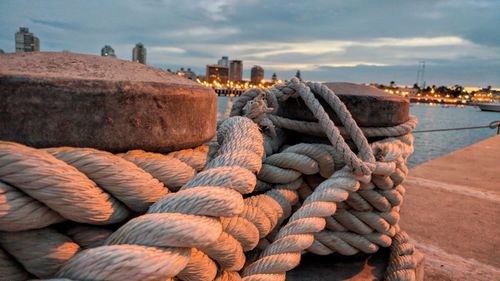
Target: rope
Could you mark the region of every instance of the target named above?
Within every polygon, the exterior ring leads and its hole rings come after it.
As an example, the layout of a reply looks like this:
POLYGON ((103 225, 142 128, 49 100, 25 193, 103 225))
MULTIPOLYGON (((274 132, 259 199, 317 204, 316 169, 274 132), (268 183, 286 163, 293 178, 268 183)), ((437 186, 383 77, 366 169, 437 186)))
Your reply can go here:
POLYGON ((403 230, 394 237, 393 243, 390 248, 391 253, 390 254, 389 263, 386 269, 384 279, 387 281, 411 281, 416 279, 415 275, 416 261, 414 255, 414 245, 410 242, 407 234, 403 230))
MULTIPOLYGON (((311 83, 307 84, 300 82, 297 78, 293 78, 289 83, 283 84, 276 87, 274 93, 282 98, 300 96, 304 101, 306 105, 318 120, 319 125, 332 144, 335 151, 344 158, 344 162, 358 174, 369 175, 374 167, 373 165, 375 160, 369 147, 366 139, 345 106, 331 90, 319 83, 311 83), (350 135, 360 152, 360 159, 352 151, 341 136, 339 131, 312 92, 310 87, 312 87, 314 92, 323 97, 332 108, 345 126, 346 132, 350 135)), ((277 98, 268 99, 273 102, 275 106, 270 109, 266 106, 263 106, 264 96, 274 96, 263 90, 260 93, 255 91, 246 96, 241 100, 246 100, 243 107, 241 101, 236 101, 233 105, 232 115, 241 112, 259 124, 265 122, 267 127, 272 127, 262 115, 272 112, 277 108, 277 98), (251 96, 255 97, 251 100, 248 100, 251 96), (254 109, 251 108, 256 105, 254 109)))
POLYGON ((23 267, 10 257, 5 251, 0 248, 0 275, 2 279, 9 280, 27 280, 31 277, 29 273, 25 271, 23 267))
MULTIPOLYGON (((393 136, 402 136, 400 140, 394 139, 376 144, 371 148, 366 149, 366 138, 360 132, 352 118, 339 108, 340 101, 330 97, 334 94, 322 85, 309 83, 310 88, 324 98, 327 102, 348 125, 343 133, 351 136, 364 158, 374 162, 374 153, 380 162, 370 168, 369 174, 373 171, 372 181, 360 182, 363 186, 359 196, 356 188, 346 194, 355 194, 354 199, 346 200, 348 196, 336 202, 341 208, 344 201, 353 207, 365 211, 342 211, 335 217, 335 204, 328 206, 323 198, 315 190, 308 193, 302 206, 290 217, 289 224, 306 207, 309 200, 318 199, 331 212, 325 211, 330 228, 337 226, 337 231, 320 231, 324 226, 316 230, 311 225, 309 230, 305 221, 299 224, 302 228, 295 233, 280 234, 288 225, 281 228, 271 244, 267 245, 258 259, 244 269, 244 280, 279 280, 285 278, 283 273, 296 266, 299 260, 301 251, 307 248, 312 251, 322 254, 328 254, 336 251, 350 255, 360 252, 373 253, 381 246, 386 247, 391 246, 392 238, 400 228, 397 224, 399 220, 399 206, 405 188, 400 185, 408 171, 404 164, 407 158, 412 152, 412 138, 405 135, 416 127, 416 118, 412 117, 405 124, 389 128, 371 128, 367 130, 374 136, 382 136, 386 134, 393 136), (289 241, 284 239, 297 234, 308 237, 309 233, 314 234, 315 240, 309 240, 306 247, 291 246, 287 247, 279 247, 289 241), (371 202, 375 207, 385 212, 373 214, 371 202), (335 218, 342 220, 345 225, 340 224, 335 218)), ((270 161, 266 158, 259 176, 259 180, 276 184, 288 184, 298 180, 301 176, 317 172, 315 165, 307 158, 283 153, 272 155, 270 161), (281 167, 273 167, 268 164, 274 164, 281 167)), ((252 93, 253 99, 244 104, 242 112, 266 129, 261 124, 264 117, 272 121, 273 125, 286 119, 270 114, 274 110, 269 110, 263 104, 265 91, 258 94, 252 93), (255 113, 263 113, 266 117, 255 113)), ((289 84, 270 91, 277 94, 277 98, 301 96, 319 121, 319 129, 328 131, 328 122, 321 109, 311 97, 301 93, 308 92, 299 87, 298 91, 289 84)), ((336 148, 333 154, 349 155, 348 151, 336 148)), ((344 157, 349 167, 354 167, 353 158, 344 157)), ((238 111, 239 102, 235 102, 233 113, 238 111)), ((307 124, 303 122, 302 132, 307 131, 307 124)), ((329 138, 332 143, 336 145, 335 139, 338 135, 329 138)), ((313 130, 319 136, 317 122, 313 130)), ((297 125, 297 121, 291 120, 290 127, 297 125)), ((292 85, 298 81, 291 81, 292 85)))
POLYGON ((162 279, 170 278, 179 274, 190 280, 213 280, 217 271, 215 264, 207 260, 201 252, 211 257, 228 271, 236 271, 243 267, 244 261, 243 251, 233 236, 225 232, 218 216, 236 216, 244 212, 244 201, 239 191, 251 191, 255 183, 255 177, 250 171, 260 167, 263 150, 249 151, 246 147, 262 147, 262 137, 255 125, 247 119, 239 117, 233 117, 224 122, 218 132, 221 145, 216 157, 208 163, 206 169, 191 179, 197 184, 188 184, 175 193, 168 194, 152 206, 147 214, 131 220, 121 227, 106 240, 106 245, 80 252, 62 267, 57 276, 62 278, 81 279, 97 279, 116 280, 127 276, 127 280, 143 280, 147 278, 162 279), (102 270, 104 265, 106 269, 117 267, 116 260, 125 259, 138 264, 125 270, 102 270), (198 259, 191 259, 191 248, 197 248, 200 252, 198 259), (234 166, 233 163, 238 160, 243 166, 234 166), (242 157, 246 161, 239 161, 242 157))
POLYGON ((175 187, 188 181, 195 173, 194 167, 202 166, 208 151, 204 148, 186 150, 165 155, 135 151, 119 155, 114 155, 108 152, 85 148, 73 148, 67 147, 44 149, 36 149, 10 142, 0 141, 0 196, 6 199, 1 201, 0 207, 4 210, 0 218, 0 231, 15 231, 42 228, 52 224, 59 223, 66 219, 81 223, 100 225, 117 223, 127 219, 131 210, 138 213, 144 213, 150 205, 169 192, 167 185, 175 187))
POLYGON ((20 262, 25 269, 32 274, 40 278, 52 278, 63 264, 73 258, 80 248, 78 244, 74 243, 69 237, 49 228, 42 229, 16 232, 3 232, 0 236, 0 243, 3 249, 13 256, 16 260, 20 262))
MULTIPOLYGON (((300 169, 306 167, 298 162, 299 166, 293 166, 294 161, 289 161, 291 156, 297 155, 301 159, 306 159, 307 162, 316 161, 320 164, 311 164, 315 168, 308 173, 318 173, 327 177, 333 173, 332 167, 336 166, 333 156, 331 155, 332 151, 329 146, 325 145, 301 144, 286 148, 283 152, 275 155, 266 159, 268 165, 277 165, 274 167, 283 169, 290 168, 300 169), (284 158, 280 159, 282 155, 284 158)), ((262 222, 266 222, 266 216, 260 216, 254 223, 258 228, 256 238, 247 239, 251 245, 247 245, 244 250, 252 249, 258 241, 259 237, 264 237, 269 234, 270 230, 277 224, 277 216, 268 215, 276 211, 276 209, 270 209, 266 212, 269 220, 270 219, 269 223, 263 225, 262 222)), ((233 221, 232 230, 228 230, 227 226, 232 222, 223 222, 224 229, 236 237, 241 235, 241 231, 235 233, 234 230, 235 226, 242 224, 240 216, 227 221, 233 221)), ((266 197, 258 196, 260 197, 253 197, 245 200, 246 206, 250 201, 253 207, 259 206, 259 199, 267 198, 267 201, 274 200, 272 196, 266 197)), ((185 187, 196 186, 197 182, 203 181, 207 176, 206 172, 201 172, 198 177, 185 187)), ((279 211, 288 208, 282 208, 278 203, 274 203, 278 205, 277 210, 279 211)), ((207 202, 211 202, 217 200, 211 197, 207 202)), ((290 186, 295 185, 296 180, 291 182, 290 186)), ((294 200, 285 200, 285 201, 293 203, 294 200)), ((226 179, 219 179, 223 181, 228 181, 227 176, 226 179)), ((291 187, 293 191, 299 187, 291 187)), ((251 190, 239 190, 244 192, 248 192, 251 190)), ((221 195, 215 194, 216 199, 221 195)), ((245 240, 239 237, 238 241, 245 240)), ((254 208, 253 213, 258 214, 254 208)), ((191 207, 196 209, 196 204, 191 207)), ((285 184, 280 188, 285 188, 285 184)), ((244 229, 248 229, 248 224, 244 229)), ((374 251, 369 251, 365 250, 365 252, 372 252, 374 251)), ((272 194, 273 190, 268 194, 272 194)), ((288 215, 283 216, 288 218, 288 215)))
MULTIPOLYGON (((304 134, 323 137, 325 135, 318 123, 314 122, 302 121, 294 120, 270 114, 266 116, 271 120, 275 127, 277 127, 295 131, 304 134)), ((413 116, 410 116, 409 120, 402 124, 389 127, 360 127, 360 128, 366 138, 373 137, 395 137, 405 135, 411 132, 416 128, 417 122, 417 118, 413 116)), ((338 127, 338 128, 343 138, 350 138, 344 127, 338 127)))
POLYGON ((496 121, 494 121, 490 122, 490 124, 482 126, 475 126, 463 127, 449 128, 433 129, 423 130, 419 130, 413 131, 413 133, 417 133, 436 132, 446 131, 463 130, 475 129, 486 128, 494 129, 496 128, 500 130, 500 120, 496 121))
POLYGON ((13 280, 25 279, 31 274, 41 278, 56 277, 77 280, 239 280, 284 280, 286 272, 297 266, 304 250, 323 255, 335 252, 345 255, 376 252, 380 247, 391 247, 391 256, 386 273, 386 280, 414 280, 415 266, 407 237, 399 228, 399 211, 405 190, 402 184, 408 172, 406 162, 413 149, 413 138, 409 133, 417 124, 413 117, 403 124, 387 128, 359 128, 343 104, 331 90, 318 83, 306 83, 293 79, 270 89, 251 89, 234 102, 231 115, 244 115, 250 118, 232 117, 220 123, 216 139, 207 146, 163 155, 137 150, 117 155, 92 149, 76 148, 35 149, 7 142, 0 142, 0 232, 0 247, 0 276, 11 276, 13 280), (277 116, 278 102, 290 98, 302 98, 319 123, 290 120, 277 116), (302 133, 327 136, 332 145, 312 143, 286 144, 282 128, 295 127, 302 133), (316 99, 315 95, 321 96, 340 118, 343 128, 339 130, 316 99), (88 224, 64 223, 64 227, 47 227, 67 220, 88 224), (386 137, 369 145, 366 136, 386 137), (351 149, 346 141, 349 137, 356 148, 351 149), (131 213, 139 215, 125 222, 131 213), (116 226, 100 227, 112 223, 122 223, 116 226))

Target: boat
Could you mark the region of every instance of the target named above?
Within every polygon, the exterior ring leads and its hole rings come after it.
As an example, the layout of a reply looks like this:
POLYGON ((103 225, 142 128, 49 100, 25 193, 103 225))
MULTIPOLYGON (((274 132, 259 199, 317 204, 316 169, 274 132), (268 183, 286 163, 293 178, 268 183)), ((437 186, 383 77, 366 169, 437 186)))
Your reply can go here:
POLYGON ((487 111, 500 112, 500 103, 480 103, 476 105, 482 110, 480 111, 487 111))

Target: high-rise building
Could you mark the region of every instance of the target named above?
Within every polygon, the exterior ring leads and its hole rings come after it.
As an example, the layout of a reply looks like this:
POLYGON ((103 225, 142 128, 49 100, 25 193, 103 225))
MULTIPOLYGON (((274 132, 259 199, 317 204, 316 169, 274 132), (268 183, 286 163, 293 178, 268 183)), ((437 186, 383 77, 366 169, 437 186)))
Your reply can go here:
POLYGON ((101 50, 101 56, 103 56, 116 57, 114 49, 109 45, 105 45, 101 50))
POLYGON ((221 65, 207 65, 206 68, 206 79, 209 83, 213 83, 215 81, 225 84, 228 80, 229 68, 221 65))
POLYGON ((15 42, 16 52, 28 52, 39 51, 40 49, 40 43, 38 38, 31 33, 27 27, 20 27, 19 31, 15 33, 15 42))
POLYGON ((230 61, 229 70, 229 81, 235 82, 239 82, 242 81, 243 69, 243 64, 241 60, 232 60, 230 61))
POLYGON ((146 49, 142 43, 137 43, 133 49, 132 56, 132 61, 144 64, 146 64, 146 49))
POLYGON ((229 67, 229 61, 227 56, 222 56, 222 58, 218 60, 218 65, 224 66, 225 67, 229 67))
POLYGON ((261 67, 257 65, 254 65, 251 69, 251 84, 257 85, 261 83, 264 78, 264 69, 261 67))

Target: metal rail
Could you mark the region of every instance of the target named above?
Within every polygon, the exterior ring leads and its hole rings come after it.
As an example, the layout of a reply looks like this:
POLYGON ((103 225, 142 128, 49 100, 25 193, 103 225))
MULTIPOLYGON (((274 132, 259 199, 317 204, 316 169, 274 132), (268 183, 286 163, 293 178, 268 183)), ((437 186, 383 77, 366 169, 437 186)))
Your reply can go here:
POLYGON ((449 131, 460 130, 477 129, 484 128, 488 128, 493 129, 497 128, 497 134, 500 134, 500 120, 498 120, 490 123, 489 125, 477 126, 464 127, 450 128, 433 129, 425 130, 417 130, 413 131, 413 133, 417 133, 436 132, 449 131))

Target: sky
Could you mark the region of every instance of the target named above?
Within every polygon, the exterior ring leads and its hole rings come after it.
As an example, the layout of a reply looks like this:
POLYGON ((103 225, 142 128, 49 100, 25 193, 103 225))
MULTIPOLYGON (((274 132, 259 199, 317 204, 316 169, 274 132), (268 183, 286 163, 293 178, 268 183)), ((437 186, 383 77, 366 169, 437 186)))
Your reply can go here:
POLYGON ((289 79, 300 69, 303 79, 319 81, 343 81, 363 83, 388 83, 392 80, 401 85, 413 85, 416 81, 419 62, 425 61, 426 66, 424 79, 428 85, 500 86, 500 0, 376 0, 359 0, 341 1, 337 0, 285 1, 237 0, 145 0, 87 1, 49 0, 0 0, 0 48, 7 52, 14 52, 14 34, 20 26, 26 26, 40 39, 42 51, 68 51, 99 55, 102 47, 107 44, 111 45, 120 59, 130 60, 134 43, 142 42, 147 49, 147 63, 152 66, 176 70, 181 67, 189 67, 199 74, 204 74, 206 64, 213 64, 222 56, 243 60, 244 77, 248 77, 250 68, 255 64, 264 67, 267 80, 275 71, 280 79, 289 79))

